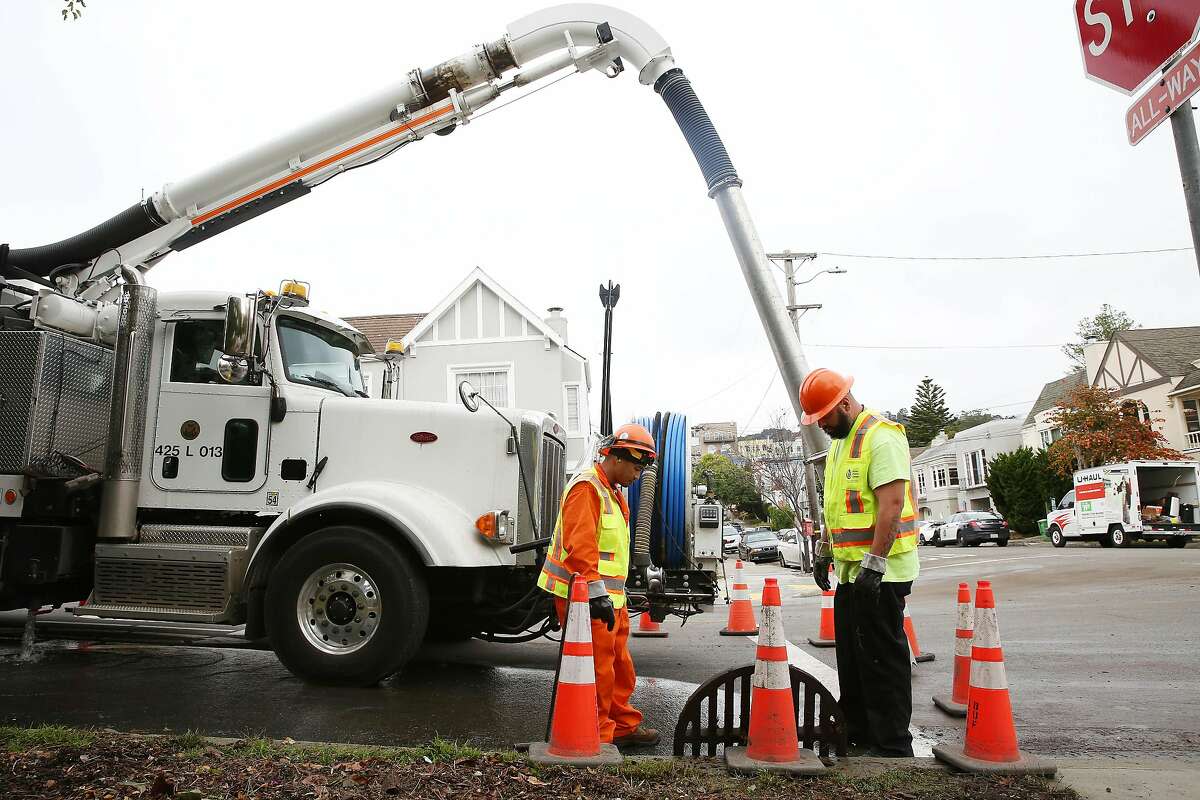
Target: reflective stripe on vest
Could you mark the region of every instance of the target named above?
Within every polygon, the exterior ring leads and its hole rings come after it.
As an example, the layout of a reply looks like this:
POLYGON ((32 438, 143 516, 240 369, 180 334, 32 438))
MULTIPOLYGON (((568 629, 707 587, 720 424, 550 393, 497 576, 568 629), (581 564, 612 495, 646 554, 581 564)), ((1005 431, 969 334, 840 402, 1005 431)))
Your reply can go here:
MULTIPOLYGON (((874 493, 869 484, 872 439, 878 432, 889 428, 903 432, 903 427, 876 412, 863 410, 846 439, 836 440, 831 444, 825 468, 825 512, 835 560, 857 562, 869 551, 874 539, 877 503, 874 493)), ((916 532, 918 525, 910 482, 906 480, 903 505, 896 538, 889 551, 889 556, 910 551, 916 547, 916 532)))
MULTIPOLYGON (((537 583, 544 590, 562 598, 568 598, 572 575, 565 565, 567 554, 562 529, 562 507, 571 491, 581 483, 588 483, 596 492, 602 504, 596 532, 599 555, 597 570, 602 580, 595 583, 603 586, 616 608, 625 606, 625 581, 629 566, 629 528, 619 504, 598 475, 594 466, 574 478, 564 490, 560 500, 560 512, 552 536, 546 559, 537 583)), ((594 591, 589 585, 590 594, 594 591)))

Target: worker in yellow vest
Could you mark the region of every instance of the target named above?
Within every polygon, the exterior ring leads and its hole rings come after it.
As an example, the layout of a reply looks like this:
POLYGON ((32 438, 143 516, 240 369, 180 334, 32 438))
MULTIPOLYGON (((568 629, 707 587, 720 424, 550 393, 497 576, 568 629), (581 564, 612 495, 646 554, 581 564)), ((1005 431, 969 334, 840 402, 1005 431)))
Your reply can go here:
POLYGON ((908 444, 903 426, 863 406, 850 392, 854 379, 821 367, 808 375, 799 390, 805 425, 817 424, 833 440, 826 457, 824 480, 825 529, 814 559, 814 578, 824 591, 829 589, 829 567, 832 562, 838 579, 835 601, 836 654, 841 697, 851 743, 877 757, 912 757, 909 643, 902 628, 905 600, 919 571, 916 534, 917 520, 910 484, 911 478, 908 444))
POLYGON ((602 460, 576 476, 566 487, 538 585, 553 596, 560 623, 565 622, 568 593, 573 573, 581 575, 588 582, 593 654, 601 741, 621 747, 656 744, 660 738, 656 729, 641 727, 642 714, 629 703, 637 678, 627 644, 631 628, 624 589, 630 561, 629 507, 619 487, 628 486, 656 459, 655 444, 652 435, 641 425, 627 423, 602 441, 598 451, 602 460))

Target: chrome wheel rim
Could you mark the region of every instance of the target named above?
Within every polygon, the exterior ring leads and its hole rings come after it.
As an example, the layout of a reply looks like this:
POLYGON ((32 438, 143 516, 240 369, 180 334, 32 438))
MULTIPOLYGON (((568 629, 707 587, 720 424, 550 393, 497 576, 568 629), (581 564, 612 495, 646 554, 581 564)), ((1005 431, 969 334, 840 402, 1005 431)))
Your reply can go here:
POLYGON ((382 604, 378 585, 366 571, 354 565, 343 563, 336 563, 323 566, 312 572, 299 591, 296 602, 297 623, 310 645, 322 652, 333 655, 346 655, 357 651, 366 645, 374 636, 381 620, 382 604))

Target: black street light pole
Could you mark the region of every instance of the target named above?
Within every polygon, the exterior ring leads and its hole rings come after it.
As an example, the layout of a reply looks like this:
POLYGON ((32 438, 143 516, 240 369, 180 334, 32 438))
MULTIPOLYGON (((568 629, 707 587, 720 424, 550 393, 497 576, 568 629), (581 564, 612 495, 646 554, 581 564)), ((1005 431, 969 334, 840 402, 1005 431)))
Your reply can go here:
POLYGON ((620 293, 620 284, 614 285, 610 279, 606 288, 602 283, 599 288, 599 297, 605 309, 601 396, 601 409, 600 432, 602 436, 611 435, 613 431, 611 401, 611 354, 612 332, 612 311, 619 299, 620 293))

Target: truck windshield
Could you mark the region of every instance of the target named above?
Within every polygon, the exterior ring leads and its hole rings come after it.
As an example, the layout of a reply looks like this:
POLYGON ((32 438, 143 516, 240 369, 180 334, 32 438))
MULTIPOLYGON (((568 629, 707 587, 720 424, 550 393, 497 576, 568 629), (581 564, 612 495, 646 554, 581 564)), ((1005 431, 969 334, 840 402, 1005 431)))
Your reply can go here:
POLYGON ((332 330, 288 317, 278 317, 277 327, 283 363, 288 381, 340 392, 345 395, 366 397, 356 346, 350 339, 332 330))

